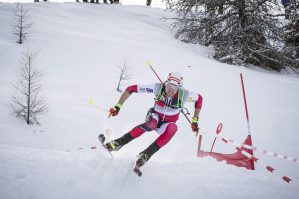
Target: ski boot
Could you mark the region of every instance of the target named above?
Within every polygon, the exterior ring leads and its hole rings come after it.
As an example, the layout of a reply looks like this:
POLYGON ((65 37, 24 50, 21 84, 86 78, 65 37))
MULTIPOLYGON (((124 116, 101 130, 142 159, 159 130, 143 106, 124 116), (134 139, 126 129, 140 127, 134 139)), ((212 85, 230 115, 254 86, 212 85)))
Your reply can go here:
POLYGON ((133 170, 140 178, 142 174, 142 172, 140 171, 140 167, 141 167, 149 160, 150 156, 148 154, 144 153, 140 153, 138 156, 138 158, 135 164, 135 166, 133 170))
POLYGON ((104 143, 106 139, 104 135, 105 134, 100 134, 98 137, 99 140, 102 146, 110 155, 113 160, 113 156, 111 152, 106 146, 104 143))
POLYGON ((109 152, 114 151, 120 150, 119 149, 123 146, 116 140, 114 140, 108 143, 104 144, 105 140, 105 136, 102 134, 101 133, 98 137, 99 140, 102 144, 109 152))
POLYGON ((112 151, 118 151, 122 146, 118 141, 114 140, 110 142, 105 144, 105 146, 107 149, 107 150, 111 152, 112 151))
POLYGON ((149 155, 145 153, 142 153, 138 155, 138 160, 137 158, 136 164, 140 167, 144 165, 149 159, 149 155))
POLYGON ((110 152, 113 151, 117 151, 125 145, 134 139, 130 134, 131 133, 126 133, 126 134, 119 138, 105 144, 104 145, 105 140, 105 136, 102 134, 101 133, 98 137, 103 146, 110 152))

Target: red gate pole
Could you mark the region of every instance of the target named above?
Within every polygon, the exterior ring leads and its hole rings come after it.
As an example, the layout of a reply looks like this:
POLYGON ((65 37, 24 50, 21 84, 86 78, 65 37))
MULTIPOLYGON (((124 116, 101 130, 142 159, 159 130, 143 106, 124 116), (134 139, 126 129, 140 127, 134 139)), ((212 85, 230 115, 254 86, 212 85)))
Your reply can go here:
MULTIPOLYGON (((248 138, 249 142, 248 145, 252 146, 251 132, 249 118, 247 103, 245 91, 244 81, 243 80, 243 76, 241 72, 240 75, 242 87, 242 91, 243 93, 244 103, 245 107, 246 115, 248 130, 248 138)), ((252 160, 251 165, 251 169, 254 170, 255 170, 254 163, 252 160)), ((252 156, 253 155, 253 151, 251 150, 249 150, 249 152, 252 156)))

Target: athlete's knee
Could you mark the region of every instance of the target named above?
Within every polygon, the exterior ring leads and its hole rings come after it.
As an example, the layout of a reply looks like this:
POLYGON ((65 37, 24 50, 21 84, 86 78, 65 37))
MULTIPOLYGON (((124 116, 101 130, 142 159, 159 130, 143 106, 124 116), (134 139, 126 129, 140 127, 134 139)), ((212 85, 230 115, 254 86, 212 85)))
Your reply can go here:
POLYGON ((171 135, 174 135, 176 132, 178 128, 176 124, 177 123, 171 123, 167 126, 166 131, 167 132, 171 135))
POLYGON ((167 144, 175 134, 177 130, 177 125, 175 123, 172 123, 168 124, 163 134, 160 135, 156 141, 157 144, 160 148, 167 144))
POLYGON ((157 128, 158 123, 156 119, 153 118, 151 121, 141 124, 135 127, 130 131, 130 135, 134 138, 136 138, 143 134, 145 132, 151 131, 157 128))
POLYGON ((165 134, 166 137, 169 138, 167 137, 171 138, 177 131, 177 125, 174 123, 169 123, 166 128, 163 134, 161 135, 165 134))
POLYGON ((152 118, 151 121, 146 122, 145 125, 149 128, 147 129, 151 131, 155 129, 156 129, 158 125, 158 121, 154 118, 152 118))

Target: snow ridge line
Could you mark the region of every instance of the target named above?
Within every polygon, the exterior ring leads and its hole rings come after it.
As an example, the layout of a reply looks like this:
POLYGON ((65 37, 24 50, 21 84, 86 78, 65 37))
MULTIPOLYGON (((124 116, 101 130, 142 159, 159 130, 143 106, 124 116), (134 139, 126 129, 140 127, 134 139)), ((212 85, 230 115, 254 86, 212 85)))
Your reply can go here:
POLYGON ((225 143, 233 145, 238 147, 242 147, 248 149, 259 152, 259 153, 268 155, 274 157, 279 158, 285 160, 291 161, 297 163, 299 163, 299 162, 298 158, 295 158, 290 156, 277 153, 273 152, 269 150, 264 149, 260 149, 254 146, 252 146, 242 143, 238 142, 234 140, 225 138, 222 136, 217 135, 216 138, 217 139, 221 140, 225 143))

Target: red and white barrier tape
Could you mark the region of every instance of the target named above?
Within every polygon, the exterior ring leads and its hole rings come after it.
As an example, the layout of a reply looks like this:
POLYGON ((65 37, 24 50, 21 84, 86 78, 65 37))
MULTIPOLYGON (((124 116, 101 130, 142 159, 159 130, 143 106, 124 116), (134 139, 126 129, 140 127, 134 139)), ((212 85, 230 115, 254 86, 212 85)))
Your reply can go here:
MULTIPOLYGON (((214 138, 222 140, 224 143, 236 146, 240 148, 242 147, 248 149, 249 149, 260 152, 263 154, 271 155, 271 156, 280 158, 298 163, 298 159, 296 158, 289 157, 284 155, 281 155, 277 153, 272 152, 268 150, 260 150, 256 147, 237 142, 231 139, 227 139, 219 135, 218 134, 220 133, 217 132, 217 136, 214 138)), ((257 163, 258 158, 257 158, 246 151, 242 150, 241 149, 241 153, 253 161, 257 163)), ((259 161, 259 164, 263 165, 267 171, 271 172, 269 173, 274 173, 274 172, 276 169, 271 166, 263 164, 263 163, 259 161)), ((288 183, 289 183, 293 180, 291 178, 287 176, 283 176, 279 174, 281 179, 288 183)), ((222 128, 222 125, 221 126, 222 128)))
POLYGON ((260 153, 275 157, 286 160, 291 161, 297 163, 299 163, 299 162, 298 158, 291 157, 286 155, 279 154, 271 151, 270 150, 260 149, 256 147, 237 142, 231 139, 227 139, 221 136, 217 135, 216 138, 223 141, 223 142, 228 143, 234 145, 238 147, 241 147, 255 151, 258 151, 260 153))
MULTIPOLYGON (((255 157, 247 152, 248 151, 241 150, 241 153, 253 161, 257 163, 258 158, 255 157)), ((275 171, 276 169, 270 166, 266 165, 259 161, 259 164, 263 164, 261 165, 265 166, 266 170, 270 172, 270 173, 274 173, 274 169, 275 171)), ((289 183, 293 180, 287 176, 282 176, 281 179, 288 183, 289 183)))

